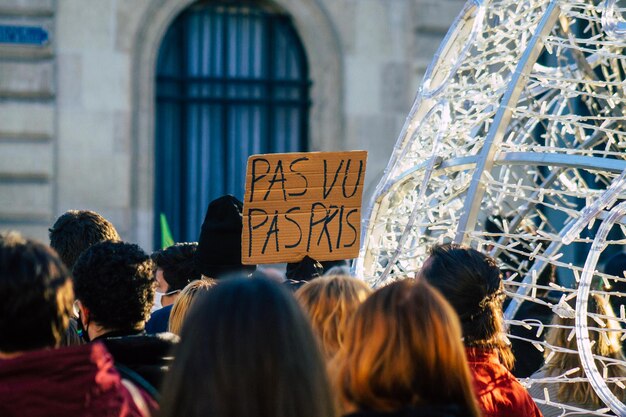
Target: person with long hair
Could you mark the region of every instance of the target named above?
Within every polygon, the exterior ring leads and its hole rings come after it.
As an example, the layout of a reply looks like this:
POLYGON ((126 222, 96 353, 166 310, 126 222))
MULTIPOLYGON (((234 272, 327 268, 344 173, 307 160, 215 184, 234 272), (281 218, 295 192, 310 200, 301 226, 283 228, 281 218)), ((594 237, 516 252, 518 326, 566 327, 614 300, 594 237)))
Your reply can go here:
POLYGON ((256 417, 261 416, 284 417, 335 417, 335 406, 326 373, 324 361, 310 326, 303 312, 291 294, 279 284, 263 279, 229 278, 219 283, 207 293, 199 294, 185 320, 181 333, 181 341, 175 350, 175 361, 164 383, 161 417, 256 417))
POLYGON ((459 316, 468 361, 473 378, 474 390, 483 413, 487 417, 524 417, 541 416, 541 412, 528 393, 511 373, 514 360, 508 340, 505 333, 502 305, 504 298, 502 275, 494 259, 471 248, 455 244, 435 245, 431 250, 418 275, 440 291, 459 316))
POLYGON ((197 295, 207 292, 217 284, 217 280, 205 278, 193 281, 183 288, 179 296, 174 303, 169 319, 169 323, 168 328, 169 332, 180 335, 184 321, 192 304, 195 300, 197 295))
MULTIPOLYGON (((545 417, 559 416, 563 414, 563 408, 553 403, 558 403, 580 409, 596 410, 604 407, 604 403, 597 395, 588 381, 573 382, 568 380, 581 378, 585 376, 578 352, 576 337, 571 334, 575 324, 575 319, 555 315, 552 324, 556 327, 551 327, 545 336, 549 346, 543 351, 547 361, 540 370, 531 376, 531 380, 536 379, 561 377, 563 382, 554 382, 550 383, 538 382, 532 384, 529 391, 534 398, 544 399, 546 389, 551 404, 538 403, 538 405, 545 417), (570 371, 577 368, 575 372, 570 371)), ((598 358, 603 357, 609 360, 596 359, 597 368, 602 370, 606 367, 605 379, 609 380, 609 386, 614 395, 624 401, 626 396, 624 390, 614 382, 619 379, 623 383, 626 376, 625 358, 622 352, 620 339, 621 329, 616 317, 609 303, 603 296, 593 295, 589 298, 588 313, 602 317, 606 327, 600 331, 590 329, 599 327, 595 320, 588 316, 589 336, 593 354, 598 358)))
POLYGON ((472 389, 471 378, 463 347, 459 322, 452 308, 439 293, 424 281, 407 279, 395 282, 374 292, 357 310, 348 327, 343 345, 329 367, 334 370, 334 381, 344 410, 350 417, 407 416, 449 417, 462 416, 479 417, 480 413, 472 389))
POLYGON ((321 277, 308 282, 296 291, 296 297, 310 318, 314 331, 323 349, 327 359, 332 358, 343 343, 344 335, 347 323, 358 307, 368 296, 372 291, 364 281, 350 276, 337 275, 321 277))

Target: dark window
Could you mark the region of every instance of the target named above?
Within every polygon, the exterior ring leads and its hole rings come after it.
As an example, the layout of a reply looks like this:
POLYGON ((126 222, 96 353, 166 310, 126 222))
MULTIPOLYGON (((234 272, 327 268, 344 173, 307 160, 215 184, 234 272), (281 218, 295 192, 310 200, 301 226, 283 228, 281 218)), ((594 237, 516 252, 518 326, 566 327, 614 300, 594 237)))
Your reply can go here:
POLYGON ((229 193, 243 199, 246 163, 249 154, 306 151, 308 142, 309 80, 307 62, 303 47, 288 15, 248 5, 217 4, 194 5, 176 18, 163 39, 158 60, 156 93, 155 242, 160 242, 159 213, 165 213, 176 241, 196 241, 208 203, 214 198, 229 193))

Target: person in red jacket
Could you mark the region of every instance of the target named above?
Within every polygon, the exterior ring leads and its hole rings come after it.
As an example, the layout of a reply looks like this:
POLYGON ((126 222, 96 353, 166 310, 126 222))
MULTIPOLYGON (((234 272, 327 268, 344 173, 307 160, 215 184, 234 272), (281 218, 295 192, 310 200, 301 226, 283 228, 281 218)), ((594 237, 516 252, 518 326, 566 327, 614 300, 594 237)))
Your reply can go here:
POLYGON ((71 277, 63 263, 53 250, 40 243, 24 239, 16 233, 0 234, 0 297, 3 301, 0 306, 0 417, 54 417, 61 416, 84 417, 149 417, 158 406, 145 392, 123 379, 113 366, 112 357, 101 343, 58 348, 68 326, 74 297, 71 277))
POLYGON ((514 359, 504 331, 502 306, 504 295, 501 273, 494 259, 468 247, 455 244, 446 244, 434 246, 418 275, 439 290, 456 311, 461 322, 466 353, 473 379, 474 388, 480 406, 485 417, 537 417, 542 415, 536 404, 525 389, 510 372, 514 359))

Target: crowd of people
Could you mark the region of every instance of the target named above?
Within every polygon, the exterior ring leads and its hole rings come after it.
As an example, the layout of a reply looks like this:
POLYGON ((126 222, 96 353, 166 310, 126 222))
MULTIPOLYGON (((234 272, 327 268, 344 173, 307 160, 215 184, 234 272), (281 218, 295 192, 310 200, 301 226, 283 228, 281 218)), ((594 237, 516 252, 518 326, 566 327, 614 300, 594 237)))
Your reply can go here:
MULTIPOLYGON (((220 197, 209 205, 197 243, 179 243, 147 255, 138 245, 122 241, 113 224, 92 211, 66 211, 51 228, 49 245, 25 238, 14 232, 0 233, 0 401, 0 416, 215 417, 463 417, 531 417, 551 414, 550 408, 539 407, 512 373, 515 357, 505 333, 502 309, 504 298, 503 276, 495 260, 473 248, 452 244, 434 246, 419 273, 373 291, 363 280, 349 275, 346 261, 321 263, 309 258, 287 266, 287 272, 241 264, 242 203, 232 196, 220 197)), ((573 383, 552 393, 569 403, 600 405, 588 384, 573 390, 573 383)), ((556 375, 572 365, 569 355, 557 358, 537 371, 543 375, 556 375)), ((604 354, 624 359, 621 353, 599 338, 597 344, 604 354)), ((594 308, 607 315, 605 303, 598 299, 594 308)), ((572 340, 555 333, 547 337, 572 340)))

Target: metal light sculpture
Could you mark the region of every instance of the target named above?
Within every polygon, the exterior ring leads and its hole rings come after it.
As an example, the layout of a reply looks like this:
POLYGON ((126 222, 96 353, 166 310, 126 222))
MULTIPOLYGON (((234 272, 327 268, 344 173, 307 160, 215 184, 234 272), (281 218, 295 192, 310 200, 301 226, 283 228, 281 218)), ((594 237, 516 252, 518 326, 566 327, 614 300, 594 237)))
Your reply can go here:
MULTIPOLYGON (((536 327, 540 333, 550 326, 513 319, 521 302, 540 302, 535 293, 543 288, 535 282, 548 263, 554 265, 561 277, 570 277, 574 288, 551 284, 577 303, 576 335, 586 378, 608 408, 588 411, 585 415, 626 415, 626 407, 609 391, 592 358, 603 364, 603 358, 593 357, 588 341, 585 308, 589 294, 611 295, 610 284, 601 287, 593 283, 626 281, 626 277, 607 276, 596 271, 598 257, 607 246, 624 245, 626 230, 620 216, 608 216, 613 205, 626 197, 626 23, 617 1, 511 0, 470 0, 457 18, 428 69, 388 165, 374 195, 367 218, 360 256, 353 268, 375 287, 417 273, 431 245, 451 240, 488 251, 515 274, 509 280, 511 301, 506 313, 510 326, 536 327), (592 245, 594 220, 614 231, 592 245), (486 231, 488 219, 497 225, 496 231, 486 231), (590 249, 588 258, 574 255, 590 249)), ((581 411, 562 404, 564 415, 581 411)), ((564 305, 549 306, 559 313, 564 305)), ((626 327, 623 310, 618 320, 626 327)), ((548 397, 536 401, 554 403, 548 397)), ((565 382, 564 377, 550 382, 565 382)))

